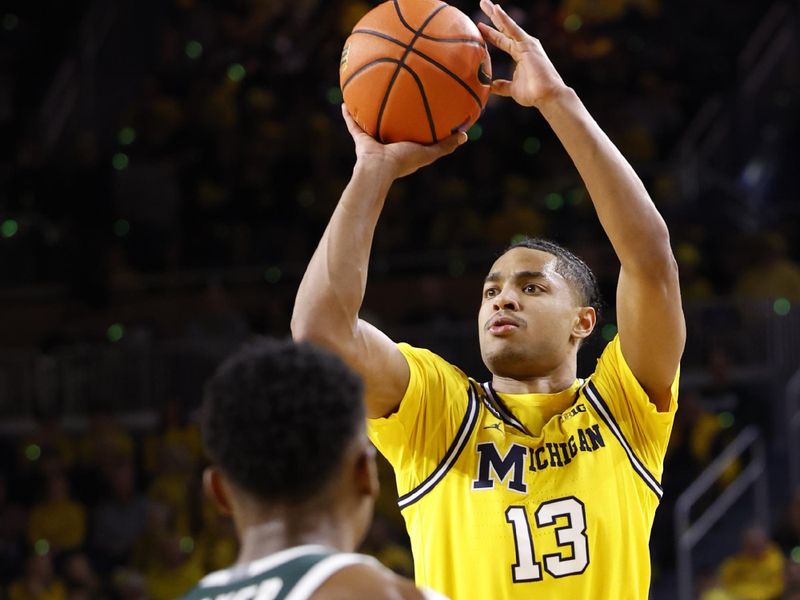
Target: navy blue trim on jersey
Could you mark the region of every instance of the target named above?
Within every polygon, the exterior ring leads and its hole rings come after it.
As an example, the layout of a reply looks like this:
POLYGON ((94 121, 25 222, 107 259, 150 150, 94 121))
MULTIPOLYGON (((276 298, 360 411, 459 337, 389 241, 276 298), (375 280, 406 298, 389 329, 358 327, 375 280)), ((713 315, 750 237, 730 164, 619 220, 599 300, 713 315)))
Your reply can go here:
POLYGON ((398 503, 401 510, 416 502, 433 489, 446 475, 459 457, 477 424, 480 406, 471 385, 468 385, 468 403, 465 415, 450 447, 444 457, 436 468, 422 483, 412 490, 399 498, 398 503))
POLYGON ((660 500, 663 495, 663 490, 659 482, 645 466, 643 462, 637 457, 618 425, 611 411, 594 384, 590 381, 584 388, 585 396, 609 429, 614 435, 620 443, 626 453, 631 464, 636 472, 660 500))
POLYGON ((507 424, 514 427, 527 435, 531 435, 521 422, 516 419, 511 412, 505 405, 494 389, 491 382, 487 382, 482 385, 490 401, 486 403, 490 410, 499 418, 507 424))

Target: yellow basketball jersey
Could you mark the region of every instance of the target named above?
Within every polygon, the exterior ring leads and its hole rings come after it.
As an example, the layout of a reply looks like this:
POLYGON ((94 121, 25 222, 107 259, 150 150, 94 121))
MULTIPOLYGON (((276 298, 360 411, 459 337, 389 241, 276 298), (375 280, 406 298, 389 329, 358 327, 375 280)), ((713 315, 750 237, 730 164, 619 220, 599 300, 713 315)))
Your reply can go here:
POLYGON ((417 582, 459 600, 507 600, 541 598, 614 600, 647 598, 650 578, 649 536, 654 514, 662 494, 660 482, 663 460, 677 405, 678 375, 673 384, 669 411, 658 413, 627 366, 616 337, 605 349, 592 376, 557 394, 498 395, 489 384, 479 384, 432 352, 399 344, 412 370, 408 389, 397 411, 389 417, 369 421, 369 436, 395 469, 401 508, 412 544, 417 582))

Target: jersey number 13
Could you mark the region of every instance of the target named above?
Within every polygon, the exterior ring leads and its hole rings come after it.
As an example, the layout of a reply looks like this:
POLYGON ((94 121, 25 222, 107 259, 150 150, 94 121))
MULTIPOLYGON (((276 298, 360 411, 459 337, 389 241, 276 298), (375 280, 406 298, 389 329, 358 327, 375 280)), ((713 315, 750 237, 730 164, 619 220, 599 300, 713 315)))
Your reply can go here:
POLYGON ((507 522, 511 524, 513 530, 517 561, 512 567, 513 582, 517 583, 538 581, 542 580, 542 567, 551 576, 557 578, 581 574, 585 571, 589 563, 588 542, 586 535, 586 521, 584 504, 575 497, 566 497, 545 502, 540 504, 534 515, 535 523, 538 528, 554 526, 560 517, 566 517, 565 525, 555 527, 555 535, 558 546, 564 549, 564 553, 547 554, 541 557, 542 562, 537 562, 530 527, 530 523, 525 508, 521 506, 510 506, 505 513, 507 522))

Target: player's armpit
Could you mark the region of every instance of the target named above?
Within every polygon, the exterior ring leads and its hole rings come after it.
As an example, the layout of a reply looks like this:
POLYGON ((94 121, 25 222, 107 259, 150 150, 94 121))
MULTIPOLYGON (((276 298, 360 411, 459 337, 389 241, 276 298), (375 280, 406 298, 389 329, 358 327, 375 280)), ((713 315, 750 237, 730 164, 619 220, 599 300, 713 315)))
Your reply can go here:
MULTIPOLYGON (((397 575, 385 568, 366 564, 358 564, 343 569, 335 573, 311 596, 311 600, 362 600, 368 598, 372 600, 429 600, 430 598, 411 581, 397 575)), ((442 596, 437 596, 439 600, 448 600, 442 596)))

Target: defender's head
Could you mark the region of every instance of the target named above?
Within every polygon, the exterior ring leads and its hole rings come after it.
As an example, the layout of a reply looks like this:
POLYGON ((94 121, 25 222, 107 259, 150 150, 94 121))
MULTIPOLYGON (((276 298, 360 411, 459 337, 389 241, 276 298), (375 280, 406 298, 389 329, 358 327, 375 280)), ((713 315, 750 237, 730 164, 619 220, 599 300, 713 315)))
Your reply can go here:
POLYGON ((590 335, 596 323, 600 306, 600 297, 596 279, 587 265, 572 253, 552 242, 540 239, 528 238, 507 248, 495 262, 485 280, 478 318, 480 344, 483 361, 494 375, 519 379, 542 376, 552 372, 571 356, 575 356, 582 341, 590 335))
POLYGON ((348 529, 348 544, 357 545, 367 530, 377 489, 377 478, 373 449, 366 436, 362 381, 337 356, 309 344, 263 338, 246 345, 222 364, 206 386, 201 423, 205 446, 213 464, 204 475, 205 490, 222 509, 233 514, 239 530, 280 515, 310 523, 322 515, 333 516, 348 529))

